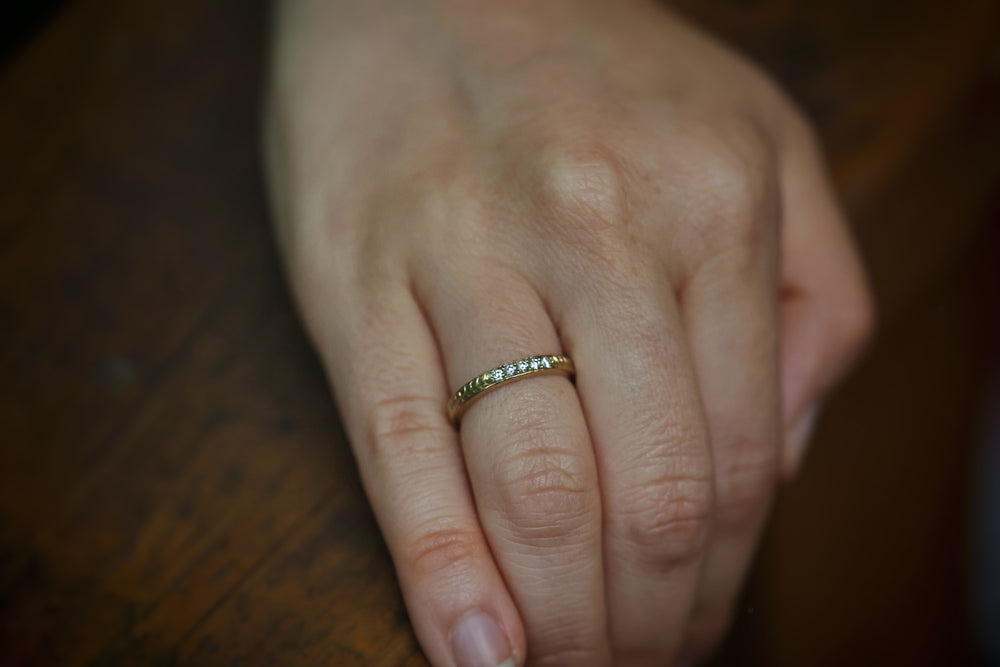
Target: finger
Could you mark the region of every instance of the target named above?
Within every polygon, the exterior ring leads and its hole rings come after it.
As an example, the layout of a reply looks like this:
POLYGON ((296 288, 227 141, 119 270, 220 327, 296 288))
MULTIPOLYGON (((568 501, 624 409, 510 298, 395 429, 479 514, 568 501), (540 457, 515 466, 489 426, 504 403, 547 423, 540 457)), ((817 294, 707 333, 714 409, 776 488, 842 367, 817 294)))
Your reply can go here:
POLYGON ((350 317, 343 317, 344 326, 361 323, 354 328, 318 341, 354 448, 364 485, 394 561, 414 629, 429 660, 436 665, 508 667, 524 662, 524 635, 519 616, 494 561, 479 522, 467 480, 456 433, 443 414, 447 391, 434 338, 408 290, 402 287, 357 307, 350 317))
MULTIPOLYGON (((781 402, 778 361, 778 188, 748 174, 740 197, 747 199, 715 226, 728 230, 726 245, 701 262, 684 283, 682 297, 684 318, 709 427, 715 478, 715 507, 712 536, 686 638, 686 656, 691 659, 704 659, 724 636, 767 517, 778 478, 781 441, 781 402)), ((771 168, 763 164, 754 174, 771 174, 771 168)))
MULTIPOLYGON (((502 572, 517 603, 526 628, 528 654, 533 664, 607 664, 607 650, 602 572, 600 498, 592 447, 574 388, 565 377, 533 377, 498 387, 478 400, 461 418, 461 440, 480 518, 502 572)), ((459 279, 428 281, 425 302, 444 350, 452 390, 494 366, 524 357, 560 352, 561 342, 539 298, 526 283, 494 266, 482 264, 459 279), (461 289, 449 290, 448 285, 460 285, 461 289)))
POLYGON ((793 476, 800 466, 810 431, 823 397, 854 363, 874 327, 874 307, 859 257, 849 234, 848 226, 830 184, 816 140, 803 122, 789 123, 789 136, 781 167, 784 229, 782 243, 781 373, 783 396, 783 422, 787 438, 781 467, 787 477, 793 476))
POLYGON ((682 633, 693 599, 709 526, 712 502, 711 461, 695 376, 673 295, 667 286, 623 257, 617 261, 604 252, 606 265, 585 274, 589 277, 562 284, 550 298, 555 303, 554 314, 577 365, 577 385, 595 447, 601 484, 605 526, 604 548, 609 624, 616 665, 672 664, 680 645, 682 633))

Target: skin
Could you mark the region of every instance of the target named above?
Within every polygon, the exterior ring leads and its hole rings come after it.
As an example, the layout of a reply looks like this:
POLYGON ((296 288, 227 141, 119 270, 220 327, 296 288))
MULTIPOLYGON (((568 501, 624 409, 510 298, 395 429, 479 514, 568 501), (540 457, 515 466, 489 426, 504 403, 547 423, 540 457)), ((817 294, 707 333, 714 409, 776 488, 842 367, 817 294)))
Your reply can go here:
POLYGON ((756 68, 652 1, 296 0, 277 4, 266 141, 277 234, 298 308, 327 372, 421 645, 433 665, 498 665, 510 656, 519 665, 661 665, 706 657, 724 634, 778 483, 797 471, 817 405, 853 362, 872 329, 873 304, 809 124, 775 85, 756 68), (577 377, 536 377, 501 387, 473 405, 456 429, 443 409, 453 390, 488 368, 525 356, 561 352, 575 359, 577 377))

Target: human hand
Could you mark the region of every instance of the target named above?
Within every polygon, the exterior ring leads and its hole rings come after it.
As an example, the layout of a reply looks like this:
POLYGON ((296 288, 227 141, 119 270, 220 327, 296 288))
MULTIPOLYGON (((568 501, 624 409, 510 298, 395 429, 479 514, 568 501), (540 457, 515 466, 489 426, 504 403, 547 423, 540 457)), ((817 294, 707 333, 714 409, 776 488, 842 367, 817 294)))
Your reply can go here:
POLYGON ((267 135, 269 169, 280 244, 298 306, 330 379, 372 505, 394 560, 415 632, 432 664, 497 665, 513 655, 517 664, 657 665, 705 656, 723 635, 779 479, 796 471, 817 403, 849 366, 872 328, 871 299, 808 125, 775 86, 756 69, 652 2, 575 1, 480 3, 469 0, 424 0, 407 3, 303 0, 279 3, 267 135), (491 367, 522 357, 565 352, 576 362, 576 382, 541 376, 499 387, 470 408, 457 431, 446 418, 443 406, 456 388, 491 367))

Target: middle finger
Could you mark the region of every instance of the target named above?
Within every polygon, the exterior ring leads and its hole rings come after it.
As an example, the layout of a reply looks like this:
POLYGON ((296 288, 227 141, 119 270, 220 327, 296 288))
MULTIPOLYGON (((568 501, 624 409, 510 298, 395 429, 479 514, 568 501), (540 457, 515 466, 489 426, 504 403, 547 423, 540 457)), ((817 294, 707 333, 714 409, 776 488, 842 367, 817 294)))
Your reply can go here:
POLYGON ((593 439, 600 473, 605 524, 605 556, 610 631, 616 665, 672 664, 678 653, 696 589, 710 525, 713 502, 712 462, 695 373, 674 296, 665 280, 657 280, 637 262, 608 260, 604 268, 560 286, 554 317, 564 331, 578 368, 577 386, 593 439))

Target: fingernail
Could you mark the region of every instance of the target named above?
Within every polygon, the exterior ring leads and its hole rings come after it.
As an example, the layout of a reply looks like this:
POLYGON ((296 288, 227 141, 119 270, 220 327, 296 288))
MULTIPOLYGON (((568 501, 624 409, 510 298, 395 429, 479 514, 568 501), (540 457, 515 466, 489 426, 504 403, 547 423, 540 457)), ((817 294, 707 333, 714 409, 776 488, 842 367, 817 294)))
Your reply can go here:
POLYGON ((788 446, 792 459, 795 463, 795 467, 798 468, 804 456, 815 426, 820 410, 819 404, 813 404, 801 415, 788 432, 788 446))
POLYGON ((512 657, 512 650, 506 637, 492 617, 485 613, 477 613, 461 619, 452 632, 452 648, 455 660, 460 667, 514 667, 515 663, 512 657))

